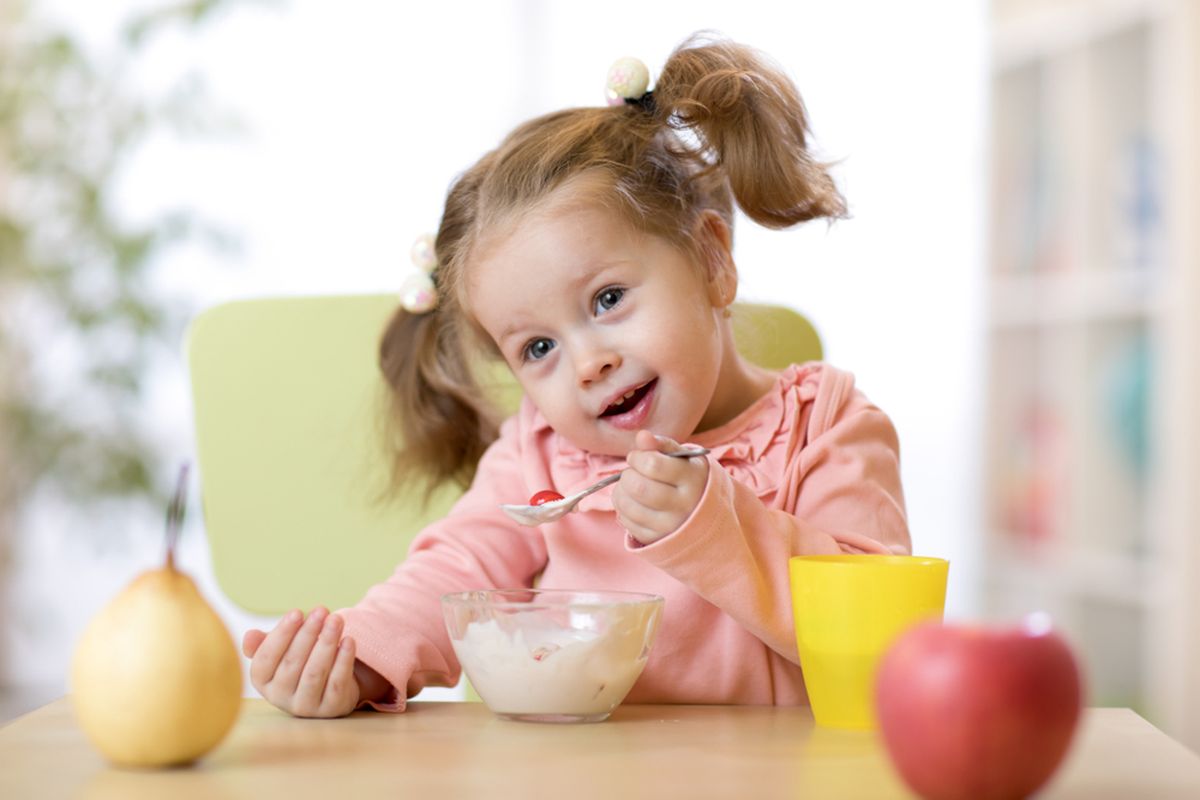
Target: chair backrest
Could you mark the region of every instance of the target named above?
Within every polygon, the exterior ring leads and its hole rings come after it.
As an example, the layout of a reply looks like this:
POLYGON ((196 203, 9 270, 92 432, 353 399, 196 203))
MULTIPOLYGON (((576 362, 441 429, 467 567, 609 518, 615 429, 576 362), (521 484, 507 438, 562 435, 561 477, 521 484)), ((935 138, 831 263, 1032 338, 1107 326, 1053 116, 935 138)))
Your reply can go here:
MULTIPOLYGON (((385 578, 404 557, 414 536, 429 522, 445 514, 460 492, 455 486, 443 486, 424 507, 416 496, 386 497, 388 465, 382 442, 384 384, 377 367, 378 340, 397 299, 391 294, 258 299, 225 303, 198 314, 189 328, 186 347, 191 383, 203 512, 216 578, 230 600, 248 611, 274 615, 294 607, 309 608, 319 603, 335 608, 356 603, 368 586, 385 578)), ((737 304, 733 318, 740 351, 755 362, 772 369, 822 357, 820 338, 805 317, 783 307, 737 304)), ((520 395, 511 378, 492 391, 508 392, 508 406, 520 395)))

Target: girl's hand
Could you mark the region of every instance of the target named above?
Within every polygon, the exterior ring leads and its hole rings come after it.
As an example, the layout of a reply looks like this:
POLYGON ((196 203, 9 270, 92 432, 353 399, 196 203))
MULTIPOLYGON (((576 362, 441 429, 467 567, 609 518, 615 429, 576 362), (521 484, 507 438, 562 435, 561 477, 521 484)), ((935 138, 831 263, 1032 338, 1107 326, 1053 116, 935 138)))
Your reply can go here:
POLYGON ((341 639, 343 620, 322 607, 317 607, 305 618, 299 610, 290 611, 268 634, 256 629, 247 630, 243 640, 243 651, 251 660, 249 673, 252 684, 264 698, 284 711, 299 717, 341 717, 353 711, 359 702, 359 685, 355 678, 354 640, 341 639))
POLYGON ((660 453, 679 449, 680 445, 665 437, 657 437, 646 431, 639 431, 635 440, 635 448, 627 456, 628 469, 624 471, 614 490, 613 503, 620 523, 640 544, 650 544, 673 532, 689 517, 699 501, 707 482, 708 462, 703 458, 669 458, 660 453))

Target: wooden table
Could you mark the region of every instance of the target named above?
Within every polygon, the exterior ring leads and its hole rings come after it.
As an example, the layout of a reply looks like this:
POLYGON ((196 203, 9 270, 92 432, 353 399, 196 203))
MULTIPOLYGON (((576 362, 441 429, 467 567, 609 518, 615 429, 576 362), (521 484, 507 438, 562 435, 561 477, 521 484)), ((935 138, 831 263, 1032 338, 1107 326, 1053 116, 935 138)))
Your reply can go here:
MULTIPOLYGON (((163 798, 167 800, 243 798, 250 800, 313 798, 352 800, 362 797, 427 798, 638 798, 870 798, 874 800, 908 797, 875 734, 817 728, 808 709, 734 706, 623 706, 605 723, 573 726, 507 722, 495 718, 479 703, 413 703, 404 715, 360 712, 341 720, 303 720, 289 717, 257 699, 246 700, 241 717, 228 738, 196 766, 162 771, 125 770, 109 767, 89 745, 76 723, 69 699, 64 698, 0 727, 0 798, 163 798)), ((1128 709, 1088 709, 1070 756, 1041 797, 1136 800, 1200 798, 1200 758, 1128 709)))

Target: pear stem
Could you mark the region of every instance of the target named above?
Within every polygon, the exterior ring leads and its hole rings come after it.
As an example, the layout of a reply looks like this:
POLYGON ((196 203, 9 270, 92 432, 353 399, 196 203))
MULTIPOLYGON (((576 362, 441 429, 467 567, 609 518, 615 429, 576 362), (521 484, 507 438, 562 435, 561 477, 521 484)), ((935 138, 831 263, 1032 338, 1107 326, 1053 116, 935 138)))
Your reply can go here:
POLYGON ((175 571, 174 554, 185 516, 189 469, 191 465, 186 461, 181 464, 174 494, 168 507, 166 522, 166 568, 171 571, 175 571))

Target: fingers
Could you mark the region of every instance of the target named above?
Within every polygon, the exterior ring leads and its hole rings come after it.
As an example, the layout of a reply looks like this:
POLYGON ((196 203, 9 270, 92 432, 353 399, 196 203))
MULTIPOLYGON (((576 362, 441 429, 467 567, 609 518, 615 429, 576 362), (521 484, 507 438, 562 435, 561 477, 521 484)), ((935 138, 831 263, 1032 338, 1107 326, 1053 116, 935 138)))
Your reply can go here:
POLYGON ((301 674, 328 615, 328 610, 320 605, 311 611, 307 618, 297 631, 279 661, 271 681, 272 687, 275 691, 290 695, 295 694, 301 674))
POLYGON ((613 497, 613 502, 620 524, 637 540, 643 544, 649 544, 675 530, 689 516, 696 500, 679 487, 648 479, 631 469, 623 473, 613 497))
POLYGON ((335 657, 321 701, 322 709, 332 716, 342 716, 354 710, 360 700, 358 684, 354 674, 356 646, 353 639, 348 637, 343 639, 337 648, 335 657))
POLYGON ((267 696, 267 686, 273 679, 280 662, 290 645, 303 619, 302 613, 298 610, 292 610, 265 637, 259 644, 251 659, 250 676, 252 684, 263 696, 267 696))
POLYGON ((639 430, 635 437, 635 449, 668 453, 672 453, 683 450, 687 447, 670 437, 653 433, 647 430, 639 430))
POLYGON ((635 539, 643 544, 649 544, 662 538, 679 527, 685 516, 674 512, 654 509, 635 504, 623 510, 618 511, 618 523, 635 539))
POLYGON ((248 658, 253 658, 258 649, 266 637, 266 633, 257 629, 249 629, 244 634, 242 646, 244 655, 248 658))
POLYGON ((635 468, 623 473, 619 482, 622 493, 627 500, 641 506, 659 509, 676 506, 680 501, 678 488, 675 483, 659 479, 635 468))
POLYGON ((325 617, 314 643, 303 664, 293 698, 293 713, 299 716, 316 716, 321 709, 322 699, 338 650, 338 646, 343 628, 343 622, 336 614, 325 617))
POLYGON ((632 471, 647 479, 675 487, 682 487, 691 492, 707 480, 708 462, 705 458, 687 458, 669 457, 658 451, 647 451, 639 450, 630 452, 626 459, 632 471))
POLYGON ((243 637, 243 652, 252 659, 250 669, 251 682, 262 696, 274 705, 296 716, 307 717, 327 717, 342 716, 353 711, 358 702, 358 686, 354 673, 356 647, 352 639, 342 639, 344 620, 323 607, 317 607, 305 618, 299 610, 290 611, 268 634, 251 628, 243 637))
MULTIPOLYGON (((635 449, 639 450, 654 451, 661 450, 660 437, 657 437, 649 431, 645 430, 639 430, 635 436, 635 449)), ((661 439, 666 439, 666 437, 661 437, 661 439)))
POLYGON ((696 468, 696 464, 689 464, 690 459, 668 457, 656 451, 632 451, 628 455, 626 460, 633 471, 648 479, 666 484, 677 484, 683 481, 686 475, 696 468))
POLYGON ((678 443, 667 437, 654 435, 644 430, 638 432, 635 438, 636 449, 630 451, 626 459, 630 468, 623 473, 612 499, 620 522, 635 539, 644 544, 649 544, 676 530, 690 515, 697 505, 707 483, 708 461, 700 458, 673 458, 663 454, 681 448, 678 443))

